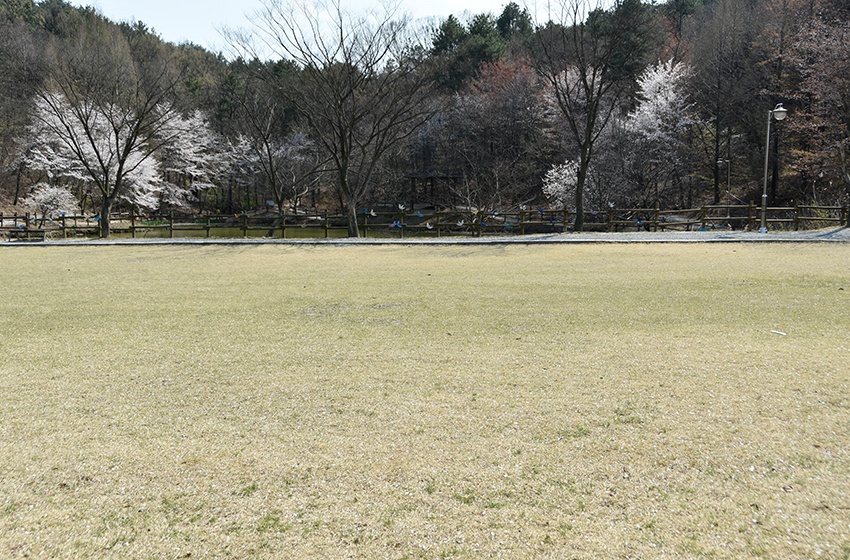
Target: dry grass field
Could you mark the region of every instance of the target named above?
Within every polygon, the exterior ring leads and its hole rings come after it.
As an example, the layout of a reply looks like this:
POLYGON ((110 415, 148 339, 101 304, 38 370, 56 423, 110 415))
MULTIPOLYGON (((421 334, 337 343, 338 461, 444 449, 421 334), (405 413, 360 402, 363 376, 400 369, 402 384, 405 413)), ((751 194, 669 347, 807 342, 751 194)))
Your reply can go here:
POLYGON ((773 558, 850 559, 850 245, 700 245, 412 247, 249 246, 235 247, 1 247, 0 258, 0 558, 773 558))

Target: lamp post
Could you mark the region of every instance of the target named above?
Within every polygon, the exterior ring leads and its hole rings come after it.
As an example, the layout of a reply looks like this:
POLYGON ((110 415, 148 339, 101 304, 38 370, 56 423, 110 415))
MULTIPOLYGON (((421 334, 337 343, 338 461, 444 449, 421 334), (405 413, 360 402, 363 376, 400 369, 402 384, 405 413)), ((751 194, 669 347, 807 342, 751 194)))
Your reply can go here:
POLYGON ((769 111, 768 115, 766 141, 762 200, 761 222, 759 232, 767 233, 767 223, 766 219, 767 201, 768 196, 767 193, 768 171, 769 160, 770 130, 771 120, 774 119, 781 122, 787 115, 787 111, 780 102, 774 109, 769 111))

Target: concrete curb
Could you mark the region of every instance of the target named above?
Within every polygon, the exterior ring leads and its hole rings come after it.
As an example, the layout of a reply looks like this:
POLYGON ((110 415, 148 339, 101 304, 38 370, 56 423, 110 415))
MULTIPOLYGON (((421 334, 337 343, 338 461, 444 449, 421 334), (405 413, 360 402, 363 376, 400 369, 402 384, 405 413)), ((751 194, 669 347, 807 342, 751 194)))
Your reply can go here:
POLYGON ((713 231, 699 232, 655 232, 535 234, 507 237, 459 237, 388 239, 374 238, 319 238, 297 239, 237 238, 230 239, 220 238, 137 239, 81 240, 13 241, 0 243, 0 247, 58 247, 81 246, 150 246, 155 245, 188 246, 285 245, 294 246, 375 246, 379 245, 396 246, 505 245, 568 244, 630 244, 663 243, 850 243, 850 228, 797 232, 766 233, 713 231))

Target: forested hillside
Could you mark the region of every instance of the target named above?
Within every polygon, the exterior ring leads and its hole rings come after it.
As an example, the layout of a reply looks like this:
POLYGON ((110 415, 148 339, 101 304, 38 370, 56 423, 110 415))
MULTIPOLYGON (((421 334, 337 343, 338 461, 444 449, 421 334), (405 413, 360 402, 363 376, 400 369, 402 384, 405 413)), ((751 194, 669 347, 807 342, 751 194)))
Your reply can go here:
POLYGON ((76 8, 60 0, 2 0, 0 7, 0 211, 97 214, 108 236, 110 214, 131 207, 137 212, 285 213, 308 207, 341 210, 349 216, 349 235, 358 235, 356 213, 379 205, 462 206, 491 211, 529 205, 577 210, 576 230, 585 212, 609 207, 690 207, 696 204, 759 201, 767 161, 769 204, 802 203, 847 204, 850 187, 850 10, 844 0, 671 0, 658 4, 621 0, 604 9, 582 0, 564 0, 541 22, 513 1, 499 13, 449 17, 430 29, 397 13, 347 13, 336 5, 296 8, 271 0, 246 33, 229 38, 237 55, 213 53, 193 44, 169 44, 142 23, 112 23, 92 8, 76 8), (780 103, 789 117, 772 123, 768 147, 765 132, 771 112, 780 103))

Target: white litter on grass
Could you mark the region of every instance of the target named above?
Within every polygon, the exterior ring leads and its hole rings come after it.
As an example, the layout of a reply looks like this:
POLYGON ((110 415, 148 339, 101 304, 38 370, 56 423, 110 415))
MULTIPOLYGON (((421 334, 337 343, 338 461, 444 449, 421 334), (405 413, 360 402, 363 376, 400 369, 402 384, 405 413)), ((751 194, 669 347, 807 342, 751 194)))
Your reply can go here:
POLYGON ((771 333, 783 336, 787 336, 787 333, 775 330, 771 330, 771 333))

